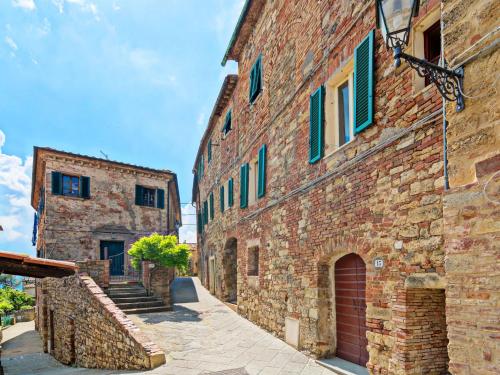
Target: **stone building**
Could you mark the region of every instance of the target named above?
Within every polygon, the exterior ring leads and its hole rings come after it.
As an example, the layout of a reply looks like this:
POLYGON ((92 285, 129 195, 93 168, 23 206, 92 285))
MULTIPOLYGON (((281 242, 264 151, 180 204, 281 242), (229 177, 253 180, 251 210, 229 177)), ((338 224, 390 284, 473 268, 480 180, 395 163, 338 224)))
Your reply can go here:
MULTIPOLYGON (((238 75, 226 76, 200 144, 194 167, 193 200, 197 207, 200 280, 220 299, 237 304, 238 313, 304 351, 318 357, 337 357, 366 367, 371 374, 441 374, 449 371, 458 374, 493 374, 499 372, 498 335, 498 295, 493 276, 497 274, 498 240, 498 208, 486 192, 493 194, 498 170, 498 94, 467 104, 464 111, 455 115, 453 103, 445 106, 437 88, 404 63, 397 69, 376 25, 375 1, 329 0, 277 1, 247 0, 222 62, 238 61, 238 75)), ((408 52, 432 62, 439 60, 443 36, 445 57, 455 65, 469 63, 466 57, 485 50, 465 68, 465 88, 496 85, 498 4, 492 0, 423 1, 413 22, 408 52)))
POLYGON ((155 232, 162 234, 177 234, 181 221, 180 203, 176 174, 167 170, 159 170, 35 146, 34 153, 32 192, 32 205, 37 211, 38 232, 37 253, 39 257, 73 261, 110 259, 110 275, 118 277, 130 277, 135 276, 129 262, 127 251, 133 242, 139 238, 155 232))

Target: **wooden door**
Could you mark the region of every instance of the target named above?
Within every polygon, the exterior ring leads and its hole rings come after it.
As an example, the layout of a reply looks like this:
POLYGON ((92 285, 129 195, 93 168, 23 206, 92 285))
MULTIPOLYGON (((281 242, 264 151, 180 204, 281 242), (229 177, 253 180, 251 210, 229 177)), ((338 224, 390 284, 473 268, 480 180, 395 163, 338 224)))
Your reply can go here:
POLYGON ((115 276, 124 275, 124 242, 118 241, 101 241, 100 245, 101 255, 101 259, 110 259, 110 275, 115 276))
POLYGON ((355 254, 348 254, 338 260, 335 264, 335 289, 336 311, 337 343, 336 356, 365 367, 368 360, 366 329, 366 302, 365 298, 366 278, 366 267, 362 258, 355 254))

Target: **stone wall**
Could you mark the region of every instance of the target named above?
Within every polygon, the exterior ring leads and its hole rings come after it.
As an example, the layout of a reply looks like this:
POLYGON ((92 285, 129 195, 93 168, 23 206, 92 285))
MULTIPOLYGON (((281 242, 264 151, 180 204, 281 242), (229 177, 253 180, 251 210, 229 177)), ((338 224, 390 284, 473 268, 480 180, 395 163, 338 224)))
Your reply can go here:
POLYGON ((53 355, 56 359, 65 364, 73 364, 81 367, 115 369, 151 369, 165 363, 165 355, 156 345, 149 341, 127 317, 103 292, 99 286, 87 275, 76 275, 60 279, 47 278, 42 281, 40 287, 40 303, 38 307, 38 323, 39 331, 42 337, 45 351, 53 355))
MULTIPOLYGON (((355 137, 350 143, 335 151, 329 150, 318 163, 309 164, 309 97, 320 85, 325 84, 350 62, 355 48, 375 27, 375 1, 308 1, 294 2, 284 0, 265 3, 242 51, 239 63, 239 79, 231 99, 208 137, 221 146, 213 149, 213 160, 205 165, 205 175, 199 181, 198 208, 213 191, 215 198, 215 218, 207 225, 199 238, 201 279, 206 284, 215 279, 215 295, 226 300, 236 285, 238 312, 284 340, 286 319, 298 322, 298 349, 319 357, 332 356, 336 350, 335 294, 333 268, 339 258, 352 252, 360 255, 366 265, 366 313, 369 360, 367 366, 371 374, 405 373, 405 358, 394 354, 407 349, 395 339, 399 320, 393 313, 394 296, 405 287, 406 279, 416 274, 444 275, 442 196, 444 186, 443 165, 441 99, 433 85, 417 91, 413 85, 414 73, 406 63, 395 70, 391 54, 386 49, 379 31, 376 32, 375 63, 374 123, 355 137), (255 159, 262 144, 267 145, 266 194, 244 209, 239 208, 240 166, 255 159), (263 91, 252 105, 248 103, 250 68, 260 53, 263 61, 263 91), (234 206, 221 213, 219 209, 219 185, 230 178, 234 178, 234 206), (249 249, 257 249, 259 256, 259 276, 248 276, 249 249), (220 131, 228 109, 232 109, 233 129, 223 140, 220 131), (227 251, 228 243, 234 244, 237 255, 237 267, 230 267, 233 252, 227 251), (209 258, 215 256, 215 269, 207 278, 209 258), (374 267, 374 259, 382 259, 385 265, 380 269, 374 267)), ((422 2, 421 17, 440 6, 437 1, 422 2)), ((207 154, 203 143, 199 151, 207 154)))
POLYGON ((443 198, 445 265, 447 282, 446 299, 449 344, 450 372, 457 375, 476 374, 492 375, 500 373, 500 352, 498 342, 500 336, 499 273, 498 259, 500 238, 500 175, 500 131, 498 67, 500 63, 500 55, 498 51, 498 23, 500 12, 498 0, 449 0, 443 2, 443 20, 445 24, 444 45, 450 65, 454 67, 464 64, 464 91, 470 98, 465 98, 465 109, 459 113, 455 113, 453 102, 447 106, 447 118, 449 122, 447 133, 450 190, 446 191, 443 198))
POLYGON ((109 268, 110 266, 110 260, 86 260, 84 261, 77 261, 76 264, 78 265, 80 273, 88 274, 100 288, 106 288, 109 286, 110 272, 109 268))
POLYGON ((13 313, 15 320, 16 323, 20 322, 24 322, 31 321, 35 319, 35 309, 34 307, 29 309, 21 310, 16 311, 13 313))
MULTIPOLYGON (((39 238, 36 246, 41 257, 65 260, 101 260, 100 241, 124 241, 125 273, 132 269, 129 263, 128 249, 137 239, 155 232, 162 234, 176 233, 175 220, 180 220, 180 210, 175 175, 170 172, 164 172, 118 165, 95 159, 91 159, 55 152, 39 151, 37 158, 38 163, 34 167, 36 174, 34 197, 39 197, 41 189, 45 198, 45 209, 39 223, 39 238), (74 176, 90 176, 90 199, 51 194, 51 189, 52 170, 74 176), (164 190, 164 209, 135 205, 135 185, 144 186, 164 190)), ((36 208, 37 203, 36 198, 33 203, 36 208)))
POLYGON ((142 261, 142 283, 148 292, 148 293, 157 297, 161 298, 167 307, 171 307, 170 288, 171 284, 175 276, 175 269, 160 266, 147 261, 142 261), (151 269, 150 265, 154 265, 151 269))

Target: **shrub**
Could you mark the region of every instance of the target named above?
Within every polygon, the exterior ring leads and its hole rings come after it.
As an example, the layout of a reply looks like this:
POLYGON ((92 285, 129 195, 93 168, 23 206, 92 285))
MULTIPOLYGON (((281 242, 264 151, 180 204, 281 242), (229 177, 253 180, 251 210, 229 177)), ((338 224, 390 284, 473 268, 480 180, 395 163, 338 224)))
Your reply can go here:
POLYGON ((134 243, 128 253, 132 257, 131 262, 132 266, 136 269, 140 269, 141 261, 146 260, 151 261, 159 265, 167 267, 175 267, 181 272, 186 272, 191 254, 189 247, 184 244, 178 244, 177 237, 174 235, 169 235, 165 236, 155 233, 147 237, 142 237, 134 243))
POLYGON ((2 315, 6 313, 14 310, 14 309, 13 305, 9 302, 5 300, 0 300, 0 314, 2 314, 2 315))
POLYGON ((24 292, 13 289, 9 287, 4 288, 0 289, 0 301, 6 302, 3 309, 1 306, 0 309, 6 312, 16 310, 20 310, 22 306, 35 306, 35 301, 34 297, 24 292))

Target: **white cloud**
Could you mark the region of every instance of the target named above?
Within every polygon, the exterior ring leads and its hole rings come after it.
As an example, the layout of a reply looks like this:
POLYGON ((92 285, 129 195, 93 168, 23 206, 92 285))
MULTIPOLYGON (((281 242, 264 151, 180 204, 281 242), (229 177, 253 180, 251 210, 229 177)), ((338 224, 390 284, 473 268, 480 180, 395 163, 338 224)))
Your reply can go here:
POLYGON ((22 8, 27 10, 32 11, 36 9, 36 6, 34 0, 12 0, 12 4, 15 8, 16 7, 22 8))
POLYGON ((18 50, 18 46, 17 45, 11 37, 7 36, 6 35, 5 39, 4 39, 7 44, 12 50, 16 51, 18 50))
POLYGON ((179 241, 182 242, 192 243, 196 243, 197 239, 196 214, 196 208, 190 204, 186 204, 181 207, 181 209, 183 226, 179 229, 179 241))
POLYGON ((65 4, 70 4, 78 6, 81 11, 91 13, 97 21, 100 21, 99 13, 96 4, 87 0, 52 0, 52 4, 58 8, 59 13, 64 13, 65 9, 65 4))
POLYGON ((206 115, 204 111, 200 112, 199 114, 196 122, 198 126, 204 126, 205 124, 206 115))
POLYGON ((0 233, 0 244, 4 241, 12 241, 21 240, 26 241, 27 247, 31 237, 33 218, 33 210, 30 205, 31 181, 31 173, 33 160, 31 156, 27 158, 23 161, 20 157, 3 153, 1 147, 5 145, 6 139, 5 135, 0 129, 0 225, 3 227, 4 231, 0 233))
POLYGON ((120 10, 121 8, 119 4, 118 5, 117 1, 114 1, 112 5, 113 10, 116 11, 120 10))

